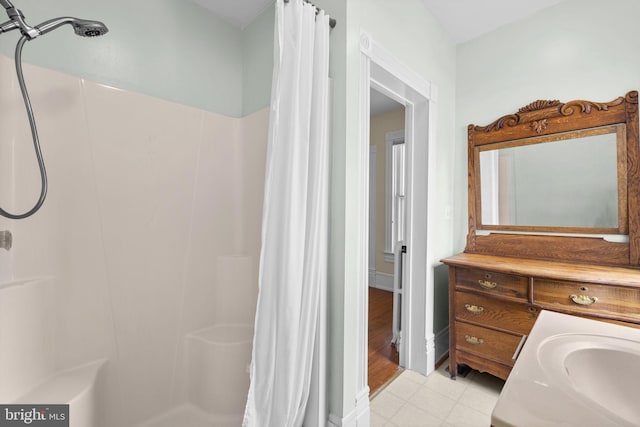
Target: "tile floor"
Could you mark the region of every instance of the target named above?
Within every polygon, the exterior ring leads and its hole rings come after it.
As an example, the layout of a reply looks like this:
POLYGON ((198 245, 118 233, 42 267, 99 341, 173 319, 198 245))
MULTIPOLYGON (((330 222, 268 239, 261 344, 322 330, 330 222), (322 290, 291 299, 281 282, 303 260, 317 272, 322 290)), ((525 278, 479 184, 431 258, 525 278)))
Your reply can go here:
POLYGON ((405 371, 376 395, 371 402, 371 427, 409 427, 416 426, 475 427, 489 427, 491 413, 505 382, 490 375, 471 370, 466 377, 460 377, 455 381, 450 380, 449 375, 445 370, 448 365, 448 361, 427 377, 411 371, 405 371))

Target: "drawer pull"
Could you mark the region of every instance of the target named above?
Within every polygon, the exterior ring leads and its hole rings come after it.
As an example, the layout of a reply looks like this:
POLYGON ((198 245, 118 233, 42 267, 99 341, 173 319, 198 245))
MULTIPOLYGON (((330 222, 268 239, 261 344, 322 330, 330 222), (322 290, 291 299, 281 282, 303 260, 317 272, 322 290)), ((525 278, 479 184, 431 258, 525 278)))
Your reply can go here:
POLYGON ((484 343, 484 339, 473 336, 465 335, 465 339, 467 343, 474 345, 480 345, 484 343))
POLYGON ((474 314, 479 314, 483 312, 484 310, 485 309, 481 306, 478 306, 469 304, 465 304, 465 306, 466 310, 474 314))
POLYGON ((571 296, 570 294, 570 298, 575 304, 582 305, 591 305, 598 301, 598 298, 594 296, 595 297, 591 297, 584 295, 578 295, 572 294, 571 296))
POLYGON ((485 280, 479 279, 478 282, 480 286, 486 289, 494 289, 497 285, 497 283, 495 282, 490 282, 485 280))

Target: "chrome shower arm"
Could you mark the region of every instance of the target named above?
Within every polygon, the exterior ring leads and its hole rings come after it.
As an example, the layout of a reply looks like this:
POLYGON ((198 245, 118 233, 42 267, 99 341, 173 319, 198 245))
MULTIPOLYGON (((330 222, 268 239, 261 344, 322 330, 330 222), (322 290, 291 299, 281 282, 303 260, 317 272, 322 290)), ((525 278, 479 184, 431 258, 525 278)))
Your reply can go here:
MULTIPOLYGON (((8 0, 0 0, 0 4, 6 9, 7 14, 11 20, 11 21, 15 22, 15 26, 10 28, 4 32, 8 31, 14 28, 19 28, 24 35, 31 39, 35 38, 40 34, 38 30, 28 25, 24 20, 24 16, 20 10, 15 8, 13 4, 8 0)), ((5 27, 7 23, 1 25, 5 27)))
POLYGON ((66 24, 70 24, 78 20, 77 18, 69 17, 59 17, 61 18, 56 18, 48 20, 39 24, 34 27, 38 32, 39 36, 40 35, 44 34, 56 29, 61 26, 66 24))

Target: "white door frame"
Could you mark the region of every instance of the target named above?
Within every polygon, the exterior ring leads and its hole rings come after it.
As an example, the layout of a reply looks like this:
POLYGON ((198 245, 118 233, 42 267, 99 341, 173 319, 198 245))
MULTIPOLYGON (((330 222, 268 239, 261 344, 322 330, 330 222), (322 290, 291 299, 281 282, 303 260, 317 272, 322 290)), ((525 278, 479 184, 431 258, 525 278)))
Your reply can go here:
MULTIPOLYGON (((359 152, 362 160, 369 158, 370 88, 376 90, 405 106, 405 141, 407 152, 407 230, 406 235, 407 255, 406 262, 407 281, 404 288, 402 315, 403 335, 401 354, 405 354, 405 367, 426 375, 434 370, 435 352, 433 325, 434 284, 432 267, 435 263, 431 242, 433 234, 434 213, 435 175, 435 121, 437 88, 400 62, 365 33, 360 34, 360 56, 359 121, 360 125, 359 152)), ((358 242, 364 252, 358 267, 357 309, 356 394, 356 425, 366 425, 369 418, 367 373, 368 287, 368 241, 358 242)), ((360 212, 369 212, 369 166, 366 160, 360 181, 364 187, 359 193, 358 208, 360 212)), ((359 223, 358 235, 368 237, 368 219, 359 223)))

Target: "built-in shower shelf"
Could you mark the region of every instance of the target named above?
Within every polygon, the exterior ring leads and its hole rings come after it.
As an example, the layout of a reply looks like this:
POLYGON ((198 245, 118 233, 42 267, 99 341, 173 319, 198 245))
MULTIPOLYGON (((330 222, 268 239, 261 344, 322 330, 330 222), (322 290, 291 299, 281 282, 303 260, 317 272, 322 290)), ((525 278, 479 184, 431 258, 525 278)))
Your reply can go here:
POLYGON ((36 277, 31 277, 20 279, 13 279, 9 281, 1 282, 0 285, 0 290, 13 287, 26 285, 39 282, 47 282, 53 279, 53 276, 34 276, 36 277))
POLYGON ((89 363, 58 372, 15 401, 14 404, 69 404, 69 411, 70 427, 96 427, 101 424, 96 422, 96 402, 97 396, 104 392, 96 389, 103 386, 100 380, 100 374, 108 359, 99 359, 89 363))
POLYGON ((18 399, 13 403, 64 404, 71 404, 84 396, 92 390, 95 385, 100 370, 106 362, 106 359, 100 359, 89 363, 58 372, 29 392, 18 399))

